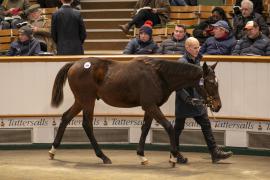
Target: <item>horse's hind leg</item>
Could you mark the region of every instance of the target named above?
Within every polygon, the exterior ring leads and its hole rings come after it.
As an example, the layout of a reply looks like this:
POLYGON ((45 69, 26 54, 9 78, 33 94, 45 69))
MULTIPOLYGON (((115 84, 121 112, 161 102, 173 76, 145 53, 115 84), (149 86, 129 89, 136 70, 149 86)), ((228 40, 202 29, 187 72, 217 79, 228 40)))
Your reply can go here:
POLYGON ((64 133, 67 126, 72 119, 82 110, 81 106, 77 103, 75 102, 63 115, 61 119, 61 122, 57 131, 57 133, 53 143, 52 146, 51 150, 49 151, 49 155, 51 159, 53 159, 55 154, 56 148, 58 148, 62 139, 64 133))
POLYGON ((98 144, 95 138, 93 131, 93 117, 94 105, 95 101, 92 101, 90 105, 85 109, 83 111, 83 124, 82 124, 85 131, 95 151, 96 156, 102 159, 104 164, 110 164, 112 163, 110 159, 103 153, 98 144))
POLYGON ((144 116, 144 120, 143 124, 141 128, 141 135, 138 148, 137 150, 137 154, 140 158, 141 160, 141 164, 144 165, 148 164, 148 160, 145 158, 144 153, 144 149, 145 141, 151 126, 153 118, 146 112, 145 112, 144 116))

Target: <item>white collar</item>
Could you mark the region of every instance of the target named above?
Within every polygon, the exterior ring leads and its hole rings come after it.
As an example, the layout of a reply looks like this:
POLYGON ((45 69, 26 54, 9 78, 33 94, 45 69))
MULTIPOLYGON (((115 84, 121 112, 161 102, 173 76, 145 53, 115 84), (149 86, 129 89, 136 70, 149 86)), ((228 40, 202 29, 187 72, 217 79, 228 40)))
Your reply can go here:
POLYGON ((70 3, 63 3, 63 6, 71 6, 70 3))

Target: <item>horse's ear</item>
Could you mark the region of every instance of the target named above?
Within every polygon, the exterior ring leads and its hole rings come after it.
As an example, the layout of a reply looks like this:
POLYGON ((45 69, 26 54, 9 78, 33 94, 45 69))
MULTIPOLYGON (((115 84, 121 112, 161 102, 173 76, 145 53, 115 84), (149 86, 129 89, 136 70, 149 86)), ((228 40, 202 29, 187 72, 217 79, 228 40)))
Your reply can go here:
POLYGON ((207 75, 209 71, 209 70, 208 66, 206 62, 204 62, 203 65, 203 71, 205 75, 207 75))
POLYGON ((217 64, 219 63, 217 61, 215 64, 211 65, 212 70, 214 70, 215 69, 217 64))

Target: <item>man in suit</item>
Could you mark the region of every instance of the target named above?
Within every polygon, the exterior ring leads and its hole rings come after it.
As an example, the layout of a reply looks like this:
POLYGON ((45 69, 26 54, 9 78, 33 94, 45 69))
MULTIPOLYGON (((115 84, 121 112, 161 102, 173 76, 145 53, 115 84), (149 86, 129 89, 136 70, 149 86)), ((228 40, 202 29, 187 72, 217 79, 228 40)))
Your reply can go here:
POLYGON ((60 55, 80 55, 84 54, 83 45, 84 41, 86 38, 86 32, 84 23, 79 11, 72 8, 70 4, 74 1, 72 0, 60 0, 63 4, 59 10, 55 13, 54 13, 52 17, 51 28, 52 37, 55 42, 57 46, 57 54, 60 55))

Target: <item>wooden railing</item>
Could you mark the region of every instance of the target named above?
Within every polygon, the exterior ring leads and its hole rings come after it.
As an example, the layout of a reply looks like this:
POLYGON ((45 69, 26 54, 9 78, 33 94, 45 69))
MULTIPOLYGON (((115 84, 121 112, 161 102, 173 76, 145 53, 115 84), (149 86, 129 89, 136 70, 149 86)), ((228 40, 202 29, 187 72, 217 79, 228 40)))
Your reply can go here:
MULTIPOLYGON (((119 61, 127 61, 140 56, 136 55, 90 55, 92 56, 86 55, 82 55, 78 56, 22 56, 10 57, 4 56, 0 57, 0 63, 15 62, 66 62, 77 61, 84 58, 93 57, 102 58, 106 58, 119 61)), ((206 55, 203 57, 203 61, 216 62, 214 61, 225 62, 247 62, 266 63, 270 63, 270 56, 232 56, 210 55, 206 55)), ((182 56, 180 55, 146 55, 149 57, 165 59, 172 60, 177 60, 182 56)))

